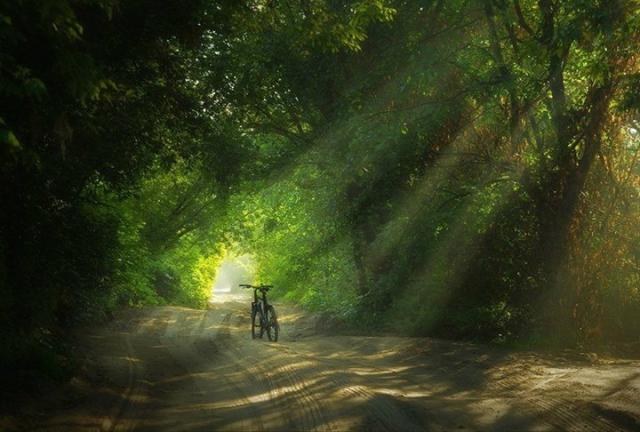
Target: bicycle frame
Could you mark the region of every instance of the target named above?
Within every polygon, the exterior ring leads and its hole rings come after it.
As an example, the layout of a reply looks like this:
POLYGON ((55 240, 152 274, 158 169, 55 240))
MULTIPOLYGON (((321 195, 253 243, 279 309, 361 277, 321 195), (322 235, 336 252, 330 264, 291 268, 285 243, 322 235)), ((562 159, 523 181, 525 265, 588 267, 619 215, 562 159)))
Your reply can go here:
POLYGON ((257 307, 260 303, 262 304, 263 312, 264 312, 269 305, 266 296, 266 291, 260 290, 260 288, 255 286, 254 291, 254 300, 252 304, 252 306, 257 307), (261 292, 261 299, 258 293, 259 289, 261 292))
POLYGON ((262 290, 258 287, 254 287, 254 300, 252 304, 252 314, 257 312, 257 310, 260 310, 260 324, 263 329, 268 326, 267 317, 266 313, 269 305, 266 295, 266 291, 262 290), (260 294, 257 292, 260 291, 260 294))
POLYGON ((269 340, 272 340, 272 332, 275 332, 274 341, 278 340, 279 327, 274 307, 267 301, 267 291, 273 286, 269 285, 254 286, 247 284, 241 284, 240 287, 245 288, 250 288, 254 290, 253 296, 253 300, 251 304, 252 334, 253 338, 256 338, 255 330, 256 326, 256 317, 259 317, 260 332, 259 336, 261 339, 265 330, 269 336, 269 340))

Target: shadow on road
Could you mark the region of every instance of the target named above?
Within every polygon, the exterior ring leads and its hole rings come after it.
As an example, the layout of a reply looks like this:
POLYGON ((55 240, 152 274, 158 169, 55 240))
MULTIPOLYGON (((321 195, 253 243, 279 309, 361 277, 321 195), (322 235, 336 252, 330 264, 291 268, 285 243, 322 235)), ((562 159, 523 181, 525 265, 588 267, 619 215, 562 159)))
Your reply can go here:
POLYGON ((276 343, 250 339, 248 293, 231 293, 214 301, 206 311, 174 307, 161 307, 124 311, 111 326, 84 335, 93 372, 75 383, 76 400, 47 414, 37 427, 41 430, 139 430, 143 431, 278 430, 579 430, 608 431, 634 429, 640 384, 637 363, 618 361, 603 365, 550 360, 534 354, 517 354, 476 345, 421 338, 338 336, 314 335, 309 317, 286 305, 276 305, 282 320, 282 342, 276 343))

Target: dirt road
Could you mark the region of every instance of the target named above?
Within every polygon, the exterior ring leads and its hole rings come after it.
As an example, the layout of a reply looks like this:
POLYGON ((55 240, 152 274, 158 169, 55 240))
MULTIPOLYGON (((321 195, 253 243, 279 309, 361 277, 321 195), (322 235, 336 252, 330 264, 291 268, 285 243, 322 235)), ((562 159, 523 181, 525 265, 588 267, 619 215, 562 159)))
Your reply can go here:
POLYGON ((227 300, 206 311, 164 306, 124 312, 108 327, 88 331, 85 340, 88 360, 83 378, 74 379, 55 412, 44 415, 34 426, 43 431, 128 431, 313 430, 321 431, 368 430, 436 431, 443 430, 562 430, 589 431, 640 430, 640 363, 636 361, 606 360, 588 356, 571 359, 529 354, 515 354, 475 345, 420 338, 334 336, 315 335, 313 321, 293 309, 277 304, 282 323, 281 342, 251 341, 248 329, 248 301, 227 300))

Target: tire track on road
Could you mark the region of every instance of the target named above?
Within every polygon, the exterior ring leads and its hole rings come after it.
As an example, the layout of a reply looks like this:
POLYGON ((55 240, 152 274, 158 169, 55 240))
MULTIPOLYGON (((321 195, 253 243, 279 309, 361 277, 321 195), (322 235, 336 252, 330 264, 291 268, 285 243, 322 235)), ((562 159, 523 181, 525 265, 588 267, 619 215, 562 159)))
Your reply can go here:
MULTIPOLYGON (((333 373, 329 375, 324 375, 327 381, 331 382, 336 390, 351 397, 359 398, 368 404, 367 409, 368 414, 367 418, 375 420, 384 430, 393 431, 400 429, 406 430, 413 422, 391 401, 395 398, 387 394, 377 392, 361 385, 355 384, 349 373, 344 361, 324 358, 320 359, 316 356, 311 355, 307 353, 297 351, 290 347, 284 349, 293 357, 304 358, 314 364, 316 369, 320 369, 333 371, 338 370, 343 371, 340 373, 333 373), (389 421, 394 418, 397 421, 389 421)), ((352 361, 348 361, 352 366, 356 366, 360 368, 368 368, 372 370, 384 372, 383 368, 373 366, 364 362, 352 361)), ((422 431, 421 427, 417 427, 408 430, 422 431)))
MULTIPOLYGON (((236 357, 242 361, 252 377, 258 377, 269 390, 273 401, 279 404, 283 403, 283 410, 290 424, 294 425, 294 430, 330 431, 331 428, 323 413, 325 408, 308 389, 305 381, 291 365, 298 362, 301 358, 279 358, 288 354, 281 343, 272 343, 260 339, 252 340, 247 338, 249 343, 239 344, 230 344, 227 348, 236 352, 236 357), (254 349, 269 355, 264 359, 260 359, 248 366, 244 359, 248 358, 255 353, 254 349), (253 348, 248 351, 242 350, 241 346, 253 348), (298 414, 295 418, 291 416, 291 412, 298 414), (293 406, 297 406, 297 410, 291 410, 293 406)), ((236 316, 236 327, 249 323, 240 316, 236 316)))
MULTIPOLYGON (((270 412, 278 412, 286 417, 287 430, 299 430, 322 431, 331 430, 322 413, 323 408, 308 391, 304 382, 289 366, 278 363, 274 364, 277 356, 271 355, 266 358, 258 358, 250 364, 245 360, 254 357, 257 349, 262 353, 283 354, 273 346, 281 347, 273 343, 268 345, 260 340, 251 340, 247 338, 248 343, 244 342, 237 343, 238 339, 233 337, 229 319, 228 324, 222 329, 222 333, 217 340, 219 350, 228 356, 232 355, 231 360, 235 362, 244 370, 248 380, 263 387, 269 395, 269 400, 273 404, 270 412)), ((245 323, 245 318, 236 315, 236 327, 245 323)), ((284 429, 281 425, 278 430, 284 429)))
POLYGON ((140 371, 139 363, 135 357, 135 352, 128 333, 125 337, 125 342, 127 353, 127 385, 124 391, 120 392, 120 401, 112 408, 111 412, 104 417, 100 425, 100 430, 105 432, 122 431, 129 431, 134 429, 137 422, 136 418, 125 418, 124 415, 130 409, 133 404, 139 404, 143 399, 143 395, 141 390, 140 371))
MULTIPOLYGON (((502 389, 507 397, 517 400, 527 408, 531 408, 535 415, 539 416, 551 425, 567 430, 571 430, 591 432, 614 432, 620 429, 600 416, 596 414, 589 401, 585 400, 573 400, 558 398, 551 396, 539 396, 531 393, 537 393, 544 390, 539 385, 531 387, 532 377, 530 372, 516 370, 500 379, 493 380, 493 386, 502 389)), ((571 375, 577 373, 580 369, 573 369, 545 380, 543 385, 558 379, 566 379, 571 375)))
POLYGON ((274 383, 275 391, 282 395, 286 399, 292 400, 292 404, 298 405, 300 412, 304 413, 303 426, 304 430, 325 431, 331 431, 332 429, 324 414, 326 408, 323 403, 318 401, 314 394, 310 391, 309 386, 304 377, 301 376, 293 365, 300 362, 301 358, 309 363, 309 368, 316 368, 318 362, 313 362, 301 356, 295 356, 286 350, 282 344, 269 343, 265 347, 269 351, 271 356, 270 361, 276 364, 263 373, 268 377, 280 375, 286 387, 292 390, 283 390, 281 383, 274 383))
MULTIPOLYGON (((229 361, 232 368, 232 374, 222 374, 222 378, 234 391, 243 403, 233 405, 237 407, 246 406, 249 411, 253 414, 249 416, 249 428, 242 428, 245 430, 260 431, 264 431, 265 429, 262 419, 262 412, 251 402, 250 397, 243 389, 237 379, 231 378, 240 370, 246 370, 242 364, 235 358, 229 355, 229 345, 226 345, 226 340, 231 338, 229 326, 234 312, 228 312, 223 317, 214 335, 208 337, 207 340, 216 347, 215 352, 229 361), (239 366, 233 369, 232 365, 239 366)), ((250 376, 251 381, 256 382, 254 378, 250 376)), ((202 356, 202 351, 197 355, 202 356)), ((246 415, 243 420, 246 421, 246 415)))

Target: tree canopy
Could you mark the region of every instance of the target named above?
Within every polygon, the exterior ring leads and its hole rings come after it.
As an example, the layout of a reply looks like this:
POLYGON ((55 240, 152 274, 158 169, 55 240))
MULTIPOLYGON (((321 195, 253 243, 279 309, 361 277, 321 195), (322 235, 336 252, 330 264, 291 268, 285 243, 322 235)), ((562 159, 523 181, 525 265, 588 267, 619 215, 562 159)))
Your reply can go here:
POLYGON ((166 303, 205 307, 218 264, 229 251, 254 255, 261 281, 273 283, 284 298, 328 313, 350 325, 401 333, 480 339, 502 343, 556 343, 567 345, 636 340, 640 331, 640 167, 640 68, 640 8, 636 0, 395 0, 231 1, 0 0, 0 315, 3 321, 2 358, 10 366, 44 363, 61 346, 55 342, 68 326, 107 317, 114 307, 166 303))

